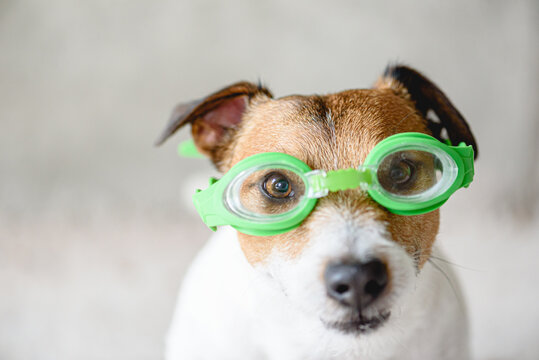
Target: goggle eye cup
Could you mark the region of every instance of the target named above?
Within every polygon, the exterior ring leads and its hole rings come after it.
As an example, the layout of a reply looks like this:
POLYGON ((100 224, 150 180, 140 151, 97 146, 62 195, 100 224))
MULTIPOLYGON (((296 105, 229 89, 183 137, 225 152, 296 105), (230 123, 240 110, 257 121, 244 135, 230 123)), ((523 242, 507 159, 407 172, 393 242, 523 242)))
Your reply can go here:
POLYGON ((243 219, 267 224, 280 222, 296 216, 312 197, 308 195, 310 187, 308 178, 304 175, 311 169, 301 161, 286 154, 271 153, 269 157, 244 168, 230 181, 223 195, 223 202, 228 211, 243 219))

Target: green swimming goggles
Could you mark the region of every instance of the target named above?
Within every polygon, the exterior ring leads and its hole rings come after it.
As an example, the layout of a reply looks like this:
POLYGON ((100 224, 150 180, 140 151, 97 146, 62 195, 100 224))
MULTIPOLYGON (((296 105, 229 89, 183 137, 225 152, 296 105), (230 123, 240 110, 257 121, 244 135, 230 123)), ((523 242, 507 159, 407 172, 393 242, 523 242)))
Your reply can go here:
POLYGON ((474 173, 474 154, 472 146, 462 143, 458 146, 447 145, 432 137, 421 133, 402 133, 388 137, 375 146, 361 166, 333 171, 312 170, 307 164, 288 154, 274 152, 257 154, 244 159, 236 164, 219 180, 210 177, 210 187, 205 190, 198 190, 193 199, 196 208, 205 223, 213 230, 222 225, 229 225, 243 233, 260 236, 266 236, 284 233, 297 228, 312 211, 318 199, 336 191, 359 188, 367 192, 372 199, 392 213, 403 215, 415 215, 430 212, 440 207, 459 188, 466 187, 472 182, 474 173))

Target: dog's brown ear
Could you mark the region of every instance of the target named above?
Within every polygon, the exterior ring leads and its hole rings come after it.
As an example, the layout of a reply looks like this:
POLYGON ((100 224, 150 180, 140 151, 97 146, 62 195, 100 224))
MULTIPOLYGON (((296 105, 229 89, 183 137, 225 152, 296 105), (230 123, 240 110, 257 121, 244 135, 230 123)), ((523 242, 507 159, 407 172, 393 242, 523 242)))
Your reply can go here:
POLYGON ((428 127, 432 131, 433 136, 443 141, 443 130, 447 131, 447 137, 451 140, 452 144, 457 145, 462 142, 473 146, 476 159, 478 154, 478 148, 474 137, 469 126, 464 118, 447 97, 433 82, 412 68, 400 65, 392 65, 387 67, 383 75, 374 86, 380 88, 390 88, 400 95, 414 102, 416 108, 428 122, 428 127), (430 116, 429 111, 433 111, 437 119, 430 116))
POLYGON ((248 82, 239 82, 222 89, 200 100, 176 106, 165 129, 155 144, 160 145, 164 142, 179 129, 188 123, 192 124, 191 129, 195 144, 200 152, 210 157, 214 162, 218 162, 217 152, 231 140, 231 133, 236 130, 251 99, 257 96, 273 97, 270 91, 260 85, 256 85, 248 82))

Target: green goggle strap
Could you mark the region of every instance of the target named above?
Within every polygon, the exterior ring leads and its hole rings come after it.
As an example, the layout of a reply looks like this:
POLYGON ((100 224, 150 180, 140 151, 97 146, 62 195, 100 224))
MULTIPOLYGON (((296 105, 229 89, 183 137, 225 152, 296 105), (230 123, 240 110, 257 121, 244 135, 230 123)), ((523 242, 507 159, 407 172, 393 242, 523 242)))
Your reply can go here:
POLYGON ((466 188, 470 185, 473 180, 474 174, 474 153, 472 145, 466 145, 463 141, 457 146, 450 146, 450 148, 454 150, 460 157, 463 163, 463 178, 461 186, 466 188))
POLYGON ((196 147, 195 142, 191 139, 190 139, 180 143, 177 150, 179 155, 183 157, 194 158, 204 158, 204 155, 201 154, 196 147))

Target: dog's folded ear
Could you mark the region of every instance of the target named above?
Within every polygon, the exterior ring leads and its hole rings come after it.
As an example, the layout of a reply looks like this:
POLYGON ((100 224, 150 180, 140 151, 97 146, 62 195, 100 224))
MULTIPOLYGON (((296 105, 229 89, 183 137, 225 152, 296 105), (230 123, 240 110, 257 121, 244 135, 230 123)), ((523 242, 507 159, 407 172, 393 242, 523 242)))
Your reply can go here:
POLYGON ((272 94, 264 87, 247 82, 239 82, 222 89, 201 100, 177 105, 173 111, 165 129, 155 144, 160 145, 164 142, 179 129, 188 123, 192 124, 191 129, 195 144, 200 152, 208 156, 215 162, 219 160, 216 156, 217 151, 228 143, 231 139, 231 134, 241 122, 244 112, 252 99, 259 96, 271 98, 272 94))
POLYGON ((440 140, 445 140, 443 130, 447 131, 447 136, 454 146, 464 141, 467 145, 473 145, 475 156, 477 159, 478 151, 477 144, 468 124, 464 118, 443 92, 430 80, 415 70, 411 68, 401 65, 390 65, 386 69, 382 77, 378 79, 375 88, 389 88, 399 95, 404 97, 412 101, 417 109, 427 121, 429 129, 432 131, 433 136, 440 140), (437 118, 432 117, 429 111, 433 111, 437 118))

